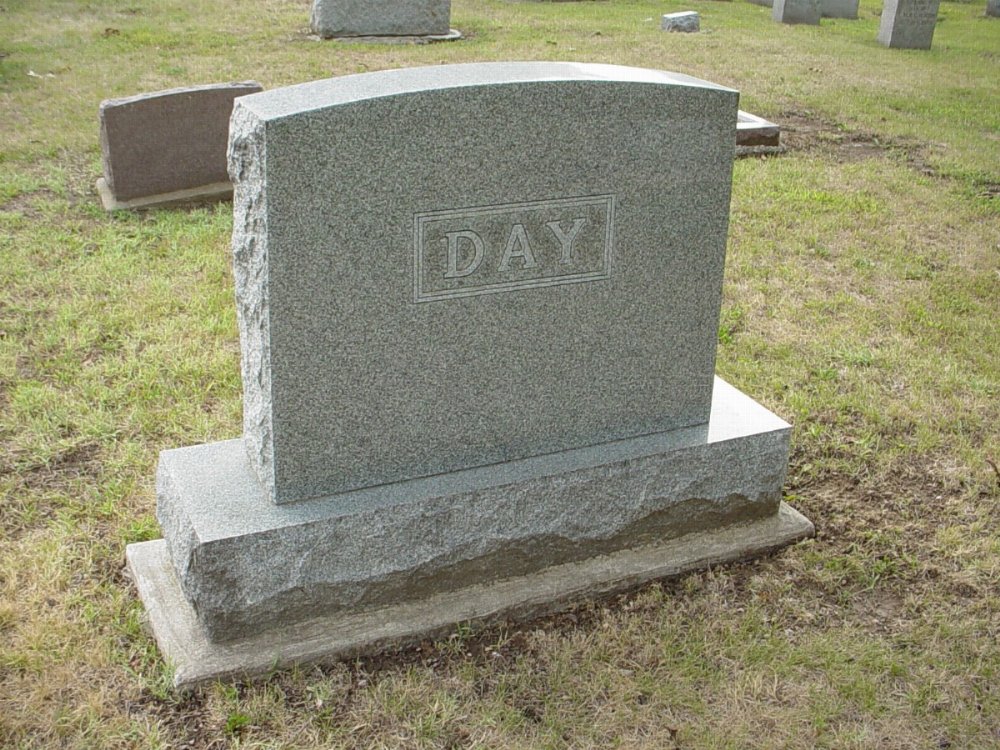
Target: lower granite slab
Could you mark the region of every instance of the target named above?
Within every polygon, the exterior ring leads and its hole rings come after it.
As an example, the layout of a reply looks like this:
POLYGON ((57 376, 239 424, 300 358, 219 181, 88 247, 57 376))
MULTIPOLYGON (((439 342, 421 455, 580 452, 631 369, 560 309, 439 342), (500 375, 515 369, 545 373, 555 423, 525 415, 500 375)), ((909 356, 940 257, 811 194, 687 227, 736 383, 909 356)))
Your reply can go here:
POLYGON ((709 423, 575 449, 339 493, 325 497, 278 505, 270 502, 252 471, 241 439, 163 451, 157 473, 157 516, 181 587, 209 638, 217 642, 231 641, 314 617, 371 610, 537 572, 547 568, 776 514, 787 467, 791 427, 787 423, 724 381, 715 379, 709 423))
POLYGON ((118 199, 112 192, 104 177, 97 179, 96 187, 104 209, 109 212, 124 210, 147 210, 159 208, 170 208, 220 202, 231 201, 233 194, 233 185, 227 181, 166 193, 139 197, 123 201, 118 199))
POLYGON ((257 676, 288 666, 344 659, 445 635, 459 622, 478 629, 505 620, 525 621, 563 610, 577 603, 632 588, 641 584, 722 563, 755 557, 813 535, 813 523, 783 502, 770 517, 713 530, 693 533, 675 539, 552 567, 531 574, 435 595, 426 599, 350 614, 342 613, 310 619, 228 643, 211 642, 181 589, 163 539, 127 546, 127 565, 146 611, 151 631, 165 659, 172 666, 174 687, 184 690, 208 681, 257 676))

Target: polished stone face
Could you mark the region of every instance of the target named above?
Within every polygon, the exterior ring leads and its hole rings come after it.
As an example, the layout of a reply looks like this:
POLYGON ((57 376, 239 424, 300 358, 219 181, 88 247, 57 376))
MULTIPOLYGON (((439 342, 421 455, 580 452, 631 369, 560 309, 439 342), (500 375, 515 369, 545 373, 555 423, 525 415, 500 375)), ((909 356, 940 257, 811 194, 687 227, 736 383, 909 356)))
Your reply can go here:
POLYGON ((229 122, 235 98, 262 91, 261 87, 256 81, 188 87, 150 93, 102 102, 99 111, 104 177, 115 199, 122 201, 185 190, 228 181, 226 154, 229 122))
POLYGON ((311 23, 312 31, 324 37, 377 36, 441 36, 449 33, 451 0, 313 0, 311 23))
POLYGON ((403 70, 318 81, 241 99, 232 123, 230 167, 235 186, 234 263, 243 349, 245 436, 251 462, 269 497, 280 503, 703 424, 710 411, 737 113, 737 92, 683 76, 614 66, 558 63, 495 63, 403 70))

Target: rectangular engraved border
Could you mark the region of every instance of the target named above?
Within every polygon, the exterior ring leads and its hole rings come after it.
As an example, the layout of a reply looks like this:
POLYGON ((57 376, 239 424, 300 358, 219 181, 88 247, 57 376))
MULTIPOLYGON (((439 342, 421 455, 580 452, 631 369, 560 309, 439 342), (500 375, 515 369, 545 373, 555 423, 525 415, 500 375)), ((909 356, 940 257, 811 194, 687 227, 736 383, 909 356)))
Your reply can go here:
POLYGON ((528 288, 537 288, 609 279, 611 275, 611 263, 613 248, 615 205, 616 200, 614 195, 609 194, 573 198, 555 199, 425 212, 414 214, 413 303, 419 303, 499 293, 528 288), (522 209, 553 208, 604 204, 606 212, 606 231, 602 270, 543 278, 488 284, 482 286, 432 292, 422 290, 423 270, 423 259, 422 255, 424 224, 433 220, 505 213, 522 209))

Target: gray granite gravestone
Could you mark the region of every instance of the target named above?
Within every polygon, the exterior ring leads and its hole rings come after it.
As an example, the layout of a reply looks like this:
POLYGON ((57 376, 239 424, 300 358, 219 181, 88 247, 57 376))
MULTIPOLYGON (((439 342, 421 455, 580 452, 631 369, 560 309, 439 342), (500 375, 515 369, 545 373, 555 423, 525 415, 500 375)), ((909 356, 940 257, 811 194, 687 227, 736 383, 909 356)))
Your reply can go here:
POLYGON ((859 0, 820 0, 821 17, 836 18, 854 20, 858 19, 859 0))
POLYGON ((877 38, 880 43, 888 47, 910 49, 930 49, 937 19, 940 0, 885 0, 877 38))
POLYGON ((343 654, 440 632, 457 622, 538 615, 579 599, 711 563, 753 555, 812 533, 810 523, 781 502, 790 427, 713 374, 739 95, 731 90, 681 75, 607 65, 559 63, 484 63, 372 73, 304 84, 240 99, 231 124, 230 169, 235 191, 233 248, 244 387, 244 438, 163 452, 157 474, 157 513, 165 539, 128 547, 128 560, 161 648, 174 665, 177 684, 343 654))
POLYGON ((749 0, 750 3, 770 8, 773 6, 773 0, 749 0))
POLYGON ((774 0, 772 7, 772 18, 776 21, 788 24, 804 24, 815 25, 820 23, 821 15, 820 11, 819 0, 774 0))
POLYGON ((698 13, 694 11, 686 11, 667 14, 662 15, 661 22, 661 29, 667 31, 689 33, 698 32, 700 28, 700 17, 698 13))
POLYGON ((182 203, 228 199, 232 193, 226 161, 229 121, 235 98, 263 90, 258 83, 250 81, 173 89, 101 102, 99 113, 104 176, 98 182, 97 187, 106 210, 167 206, 182 203))
POLYGON ((1000 0, 987 0, 985 15, 991 17, 1000 17, 1000 0))
POLYGON ((313 32, 323 37, 397 36, 414 36, 447 37, 450 31, 451 0, 313 0, 311 26, 313 32))

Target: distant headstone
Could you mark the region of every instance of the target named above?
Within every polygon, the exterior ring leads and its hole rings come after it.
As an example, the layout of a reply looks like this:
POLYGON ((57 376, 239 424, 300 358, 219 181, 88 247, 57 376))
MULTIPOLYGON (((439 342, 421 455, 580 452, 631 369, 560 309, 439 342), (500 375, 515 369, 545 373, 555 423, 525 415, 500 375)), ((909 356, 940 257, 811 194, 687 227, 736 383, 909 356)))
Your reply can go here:
POLYGON ((884 0, 883 10, 877 40, 887 47, 910 49, 930 49, 938 14, 940 0, 884 0))
POLYGON ((106 210, 155 207, 182 203, 228 199, 232 193, 226 163, 229 122, 234 100, 238 97, 262 91, 260 84, 250 81, 173 89, 101 102, 99 113, 104 176, 98 182, 98 190, 106 210))
POLYGON ((770 8, 773 4, 773 0, 747 0, 751 3, 770 8))
POLYGON ((313 0, 311 26, 313 32, 323 37, 391 36, 409 36, 446 37, 451 33, 450 26, 451 0, 313 0))
POLYGON ((692 32, 698 32, 700 27, 700 18, 698 13, 693 11, 686 11, 667 14, 663 15, 661 21, 661 29, 666 31, 691 33, 692 32))
POLYGON ((772 7, 772 18, 776 21, 788 24, 805 24, 814 25, 819 24, 821 15, 820 11, 819 0, 774 0, 772 7))
POLYGON ((809 522, 780 502, 791 428, 714 374, 738 102, 737 92, 682 75, 607 65, 556 63, 479 63, 356 75, 284 88, 239 100, 231 122, 230 165, 235 191, 233 249, 244 388, 244 438, 164 451, 157 472, 157 513, 165 538, 128 547, 129 564, 160 644, 180 685, 437 634, 457 622, 536 616, 585 597, 786 544, 811 532, 809 522))
POLYGON ((986 16, 995 17, 1000 17, 1000 0, 987 0, 986 8, 985 12, 986 16))
POLYGON ((859 0, 819 0, 820 4, 821 17, 836 18, 854 20, 858 18, 859 0))

